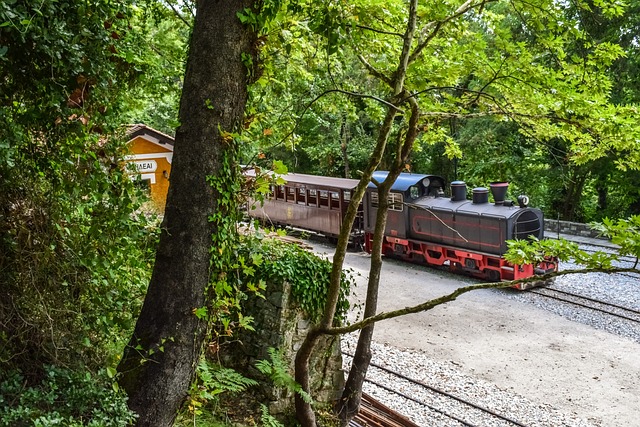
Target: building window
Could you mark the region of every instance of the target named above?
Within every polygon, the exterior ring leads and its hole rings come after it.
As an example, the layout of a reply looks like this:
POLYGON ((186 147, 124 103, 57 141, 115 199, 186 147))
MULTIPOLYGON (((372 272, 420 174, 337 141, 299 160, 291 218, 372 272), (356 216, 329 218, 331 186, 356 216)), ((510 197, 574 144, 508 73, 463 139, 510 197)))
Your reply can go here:
POLYGON ((151 191, 151 180, 149 179, 138 179, 134 181, 135 185, 135 187, 145 194, 149 195, 151 191))

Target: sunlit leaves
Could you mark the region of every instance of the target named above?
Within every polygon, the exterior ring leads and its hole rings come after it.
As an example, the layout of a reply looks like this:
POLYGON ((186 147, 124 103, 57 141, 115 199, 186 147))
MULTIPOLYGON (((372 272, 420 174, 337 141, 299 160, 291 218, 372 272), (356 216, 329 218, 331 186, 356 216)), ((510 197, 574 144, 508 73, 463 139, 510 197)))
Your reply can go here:
POLYGON ((555 257, 560 261, 566 262, 570 260, 575 263, 591 269, 609 269, 613 268, 613 262, 618 260, 617 254, 608 253, 603 251, 597 251, 592 253, 579 249, 578 244, 564 239, 549 239, 543 240, 531 239, 529 240, 508 241, 508 252, 503 256, 507 261, 513 264, 519 265, 526 264, 534 264, 542 261, 547 257, 555 257))
POLYGON ((630 255, 636 257, 636 265, 640 254, 640 215, 634 215, 627 219, 623 219, 613 220, 605 217, 601 223, 591 223, 592 228, 599 231, 605 236, 610 237, 612 242, 620 246, 619 254, 626 255, 630 255))

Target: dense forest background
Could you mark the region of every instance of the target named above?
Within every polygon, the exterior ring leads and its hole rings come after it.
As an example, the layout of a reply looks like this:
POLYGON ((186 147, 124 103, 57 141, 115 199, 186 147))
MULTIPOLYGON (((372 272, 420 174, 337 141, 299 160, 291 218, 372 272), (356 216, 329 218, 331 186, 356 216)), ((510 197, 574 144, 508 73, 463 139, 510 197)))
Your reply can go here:
MULTIPOLYGON (((145 197, 124 167, 127 124, 142 123, 172 135, 180 124, 178 113, 195 7, 191 2, 39 0, 6 0, 0 10, 0 426, 40 419, 40 425, 128 425, 133 419, 115 379, 116 368, 139 313, 155 261, 160 221, 144 207, 145 197)), ((464 180, 471 188, 495 181, 510 181, 510 197, 524 193, 551 218, 586 222, 640 215, 640 176, 637 172, 637 106, 640 96, 637 74, 640 63, 640 2, 625 4, 599 1, 570 3, 550 12, 542 6, 512 10, 500 1, 478 2, 470 13, 456 15, 457 2, 445 1, 417 10, 418 17, 451 24, 408 70, 407 82, 423 104, 423 126, 406 162, 406 170, 443 175, 447 181, 464 180), (550 119, 565 123, 567 128, 550 126, 550 119), (492 84, 505 92, 485 90, 492 84), (601 113, 602 127, 593 118, 601 113)), ((237 16, 258 35, 250 56, 242 57, 250 83, 242 133, 230 135, 240 144, 238 162, 270 168, 277 159, 294 172, 353 177, 366 168, 386 111, 387 79, 399 49, 384 38, 403 36, 405 2, 351 2, 263 1, 237 16)), ((212 396, 197 394, 205 389, 224 391, 206 362, 198 367, 198 385, 191 390, 193 406, 182 409, 190 417, 212 396)), ((398 147, 405 136, 401 114, 394 119, 389 145, 398 147)), ((388 169, 396 159, 389 150, 379 166, 388 169)))
MULTIPOLYGON (((370 99, 345 96, 333 91, 366 90, 369 95, 383 94, 383 90, 360 64, 356 52, 329 47, 326 37, 328 22, 320 22, 318 17, 304 20, 288 17, 279 21, 263 38, 270 41, 262 51, 263 61, 259 82, 252 86, 242 157, 244 164, 256 163, 269 167, 273 160, 282 160, 292 172, 356 178, 367 162, 372 144, 376 137, 383 107, 370 99)), ((460 114, 436 120, 437 135, 424 135, 414 147, 407 170, 441 175, 449 182, 463 179, 470 188, 487 185, 493 181, 510 181, 511 195, 526 194, 549 218, 580 222, 600 221, 604 218, 621 218, 640 213, 640 183, 636 171, 617 167, 622 153, 611 150, 608 155, 592 161, 578 162, 573 158, 569 142, 560 138, 542 140, 523 123, 470 114, 460 114), (451 140, 457 146, 454 152, 451 148, 451 140)), ((161 52, 161 73, 135 97, 135 102, 125 114, 129 122, 140 122, 172 135, 175 129, 188 27, 183 21, 170 17, 160 23, 160 28, 150 30, 148 41, 154 51, 161 52)), ((638 71, 640 46, 637 39, 640 22, 635 16, 638 5, 632 1, 623 14, 614 18, 605 18, 601 9, 574 11, 586 28, 590 41, 577 40, 570 48, 578 55, 585 54, 594 43, 613 43, 621 48, 620 55, 602 67, 608 81, 609 100, 616 105, 636 106, 640 98, 640 86, 635 77, 638 71)), ((428 76, 443 86, 443 93, 455 96, 455 85, 471 87, 475 77, 470 66, 468 70, 456 70, 456 82, 448 83, 443 76, 428 76)), ((346 39, 341 27, 331 37, 346 39)), ((338 27, 339 16, 325 18, 338 27)), ((381 169, 388 169, 390 158, 382 162, 381 169)))

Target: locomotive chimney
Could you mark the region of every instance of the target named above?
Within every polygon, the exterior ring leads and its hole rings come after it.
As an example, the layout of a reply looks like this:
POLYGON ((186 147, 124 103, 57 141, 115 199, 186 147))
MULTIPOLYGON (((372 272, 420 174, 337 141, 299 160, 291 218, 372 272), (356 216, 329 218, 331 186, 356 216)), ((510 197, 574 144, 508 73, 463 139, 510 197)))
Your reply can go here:
POLYGON ((490 184, 490 189, 494 199, 495 205, 500 205, 504 204, 505 197, 508 189, 508 182, 494 182, 490 184))
POLYGON ((472 203, 475 204, 481 204, 488 203, 488 190, 484 187, 478 187, 473 189, 472 194, 472 203))
POLYGON ((462 201, 466 200, 467 187, 464 181, 452 181, 451 184, 451 201, 462 201))

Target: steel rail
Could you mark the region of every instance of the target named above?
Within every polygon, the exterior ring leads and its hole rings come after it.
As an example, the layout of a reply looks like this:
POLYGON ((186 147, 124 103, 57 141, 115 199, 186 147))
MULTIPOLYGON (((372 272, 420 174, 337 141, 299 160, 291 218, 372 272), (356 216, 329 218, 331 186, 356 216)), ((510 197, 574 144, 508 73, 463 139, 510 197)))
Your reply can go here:
POLYGON ((365 381, 387 391, 419 404, 445 416, 448 418, 455 420, 468 427, 477 427, 477 426, 459 418, 452 414, 450 414, 427 403, 386 386, 373 380, 365 379, 365 381))
POLYGON ((561 297, 547 293, 545 292, 554 292, 567 295, 567 296, 592 302, 607 307, 609 307, 624 311, 640 316, 640 311, 635 310, 630 308, 607 302, 581 295, 553 288, 540 288, 536 289, 530 289, 529 292, 545 297, 596 311, 616 317, 633 322, 640 323, 640 319, 627 316, 626 315, 600 308, 584 303, 561 297))
MULTIPOLYGON (((474 408, 480 411, 491 415, 502 420, 510 423, 519 427, 528 427, 516 420, 515 420, 491 410, 440 389, 409 377, 384 366, 371 362, 369 365, 414 384, 427 389, 435 393, 440 394, 457 401, 463 404, 474 408)), ((387 386, 381 386, 389 391, 399 395, 402 393, 387 388, 387 386)), ((342 351, 343 354, 353 358, 353 355, 347 352, 342 351)), ((422 402, 417 402, 415 403, 423 404, 428 407, 431 407, 427 404, 422 402)), ((414 402, 416 400, 410 397, 406 397, 414 402)), ((371 382, 369 379, 365 381, 371 382)))

